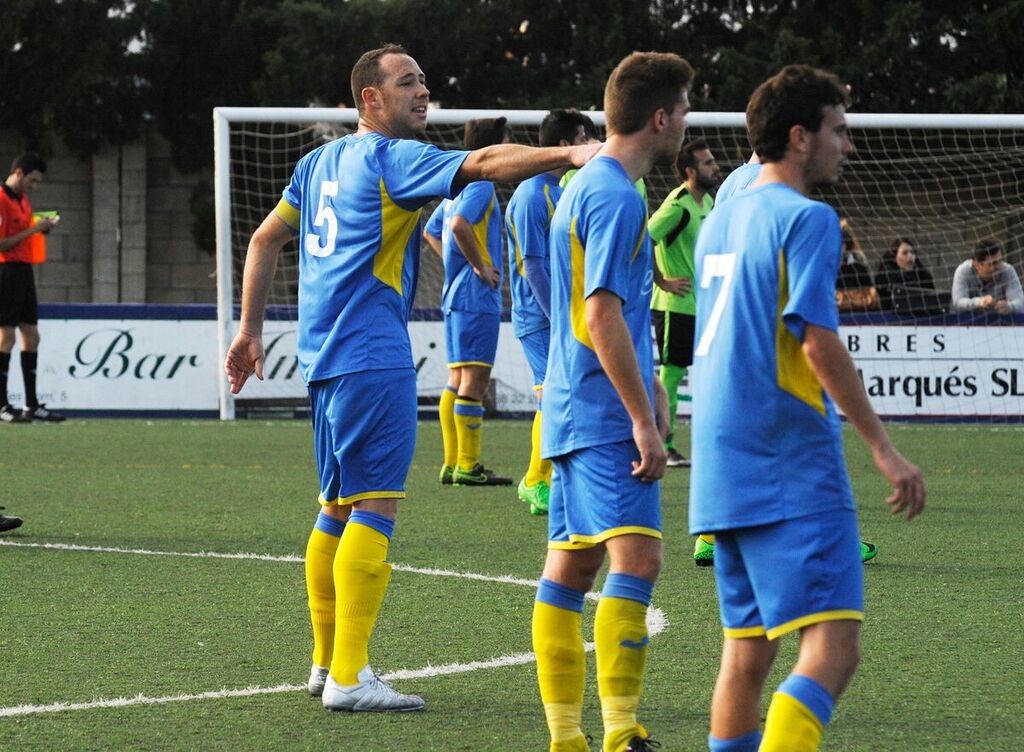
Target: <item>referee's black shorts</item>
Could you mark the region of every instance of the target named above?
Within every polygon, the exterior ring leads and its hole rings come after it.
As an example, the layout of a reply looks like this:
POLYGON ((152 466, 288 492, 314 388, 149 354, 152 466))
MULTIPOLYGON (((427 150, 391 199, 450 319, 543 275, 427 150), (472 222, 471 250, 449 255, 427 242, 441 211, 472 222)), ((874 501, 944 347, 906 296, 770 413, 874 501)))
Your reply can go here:
POLYGON ((38 324, 38 304, 33 271, 31 264, 20 262, 0 263, 0 326, 13 327, 23 324, 38 324))
POLYGON ((655 331, 657 345, 662 363, 684 368, 689 367, 693 361, 693 356, 695 332, 695 316, 681 313, 651 310, 651 318, 655 331))

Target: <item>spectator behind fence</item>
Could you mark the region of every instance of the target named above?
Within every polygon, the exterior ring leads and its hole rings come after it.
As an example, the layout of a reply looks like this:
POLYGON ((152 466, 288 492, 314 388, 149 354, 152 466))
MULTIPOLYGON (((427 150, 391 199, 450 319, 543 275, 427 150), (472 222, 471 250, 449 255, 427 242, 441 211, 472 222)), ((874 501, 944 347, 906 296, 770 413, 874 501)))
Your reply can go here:
POLYGON ((881 306, 885 310, 897 309, 897 300, 910 310, 924 310, 927 306, 925 292, 935 289, 934 280, 930 272, 922 264, 917 254, 914 242, 909 238, 898 236, 892 242, 888 250, 883 253, 875 279, 881 306))
POLYGON ((980 311, 993 312, 1003 315, 1024 312, 1024 295, 1018 275, 1014 268, 1005 262, 1003 251, 999 244, 990 239, 980 241, 974 249, 972 258, 961 263, 955 271, 952 284, 952 299, 954 309, 958 311, 980 311))
POLYGON ((836 282, 836 299, 839 310, 844 312, 878 310, 879 306, 878 293, 873 283, 865 255, 848 221, 844 218, 840 223, 842 238, 842 259, 836 282))

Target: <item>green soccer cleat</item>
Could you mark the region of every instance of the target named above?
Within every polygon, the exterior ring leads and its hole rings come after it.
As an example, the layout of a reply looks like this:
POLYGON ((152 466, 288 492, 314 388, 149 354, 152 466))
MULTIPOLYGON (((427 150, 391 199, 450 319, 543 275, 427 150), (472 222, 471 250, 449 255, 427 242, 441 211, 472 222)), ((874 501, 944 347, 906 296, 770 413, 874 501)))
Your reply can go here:
POLYGON ((714 565, 714 554, 715 546, 698 537, 695 542, 694 552, 693 556, 695 563, 698 567, 709 567, 714 565))
POLYGON ((447 465, 443 465, 440 472, 439 477, 440 483, 443 485, 453 485, 453 468, 447 465))
POLYGON ((530 486, 526 484, 525 476, 520 482, 518 486, 518 498, 530 506, 530 513, 535 516, 547 515, 549 508, 549 502, 550 488, 548 483, 540 480, 537 484, 530 486))
POLYGON ((487 469, 481 464, 477 463, 471 470, 464 470, 458 467, 454 468, 452 475, 452 479, 453 485, 464 486, 500 486, 513 485, 512 478, 497 476, 491 471, 487 469))
POLYGON ((877 556, 878 550, 877 546, 871 543, 861 541, 860 546, 862 562, 865 563, 873 559, 877 556))

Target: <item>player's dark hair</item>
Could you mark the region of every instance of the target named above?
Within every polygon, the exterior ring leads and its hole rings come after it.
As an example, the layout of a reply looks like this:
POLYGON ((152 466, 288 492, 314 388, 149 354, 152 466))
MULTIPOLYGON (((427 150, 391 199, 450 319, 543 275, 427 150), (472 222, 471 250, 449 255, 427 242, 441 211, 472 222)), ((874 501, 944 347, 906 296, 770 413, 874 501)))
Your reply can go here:
POLYGON ((749 141, 762 162, 777 162, 784 158, 788 148, 790 129, 798 125, 817 134, 824 117, 823 109, 828 106, 849 106, 848 91, 834 74, 806 65, 789 65, 761 84, 752 95, 746 110, 746 120, 749 141))
MULTIPOLYGON (((577 110, 573 109, 553 109, 544 117, 539 129, 539 145, 543 147, 550 146, 558 146, 562 140, 572 144, 577 135, 580 127, 584 128, 584 134, 587 134, 588 123, 589 119, 577 110)), ((590 120, 589 127, 593 131, 593 124, 590 120)))
POLYGON ((600 140, 600 136, 598 132, 597 127, 591 118, 584 113, 580 113, 581 116, 584 122, 584 132, 588 141, 600 140))
POLYGON ((465 123, 464 130, 463 145, 466 150, 474 150, 488 146, 502 143, 509 131, 506 116, 496 118, 484 118, 471 120, 465 123))
POLYGON ((400 45, 388 43, 379 48, 363 53, 352 68, 350 80, 353 99, 355 106, 361 114, 363 110, 363 106, 361 93, 364 88, 371 87, 380 87, 383 82, 383 78, 380 68, 380 61, 386 54, 395 54, 408 55, 407 50, 400 45))
POLYGON ((698 160, 694 153, 709 149, 707 142, 702 139, 695 139, 685 143, 681 148, 676 160, 675 166, 678 177, 682 180, 686 180, 686 174, 685 170, 688 168, 696 170, 698 166, 698 160))
POLYGON ((976 244, 972 256, 975 261, 982 262, 1002 252, 1001 246, 993 239, 983 239, 976 244))
POLYGON ((604 105, 608 133, 626 135, 640 131, 659 108, 671 113, 674 109, 682 92, 691 86, 694 76, 694 70, 686 60, 672 53, 648 52, 634 52, 622 60, 610 74, 604 93, 604 105))
POLYGON ((12 163, 10 172, 13 173, 20 168, 25 175, 35 171, 45 174, 46 170, 45 162, 39 154, 34 152, 24 152, 16 157, 12 163))

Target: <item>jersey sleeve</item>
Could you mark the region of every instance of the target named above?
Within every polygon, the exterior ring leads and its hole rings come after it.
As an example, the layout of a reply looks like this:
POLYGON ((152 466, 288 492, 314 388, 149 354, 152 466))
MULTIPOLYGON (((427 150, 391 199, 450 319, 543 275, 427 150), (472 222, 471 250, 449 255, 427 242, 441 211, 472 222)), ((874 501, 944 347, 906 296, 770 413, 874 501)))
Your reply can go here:
POLYGON ((678 226, 685 220, 688 224, 689 215, 676 196, 672 196, 661 204, 657 211, 652 215, 648 223, 648 230, 654 243, 663 240, 678 226))
POLYGON ((582 209, 579 224, 579 237, 584 249, 584 298, 589 297, 599 289, 606 289, 627 303, 630 289, 629 280, 631 262, 639 245, 646 237, 646 214, 643 201, 632 188, 628 193, 609 191, 594 192, 582 209))
POLYGON ((548 247, 548 233, 550 216, 546 198, 543 192, 537 191, 530 194, 529 199, 515 202, 511 208, 511 221, 516 231, 516 235, 523 258, 547 258, 549 254, 548 247))
POLYGON ((841 255, 840 250, 842 241, 838 218, 831 208, 821 202, 814 202, 801 212, 792 225, 784 250, 788 297, 782 315, 784 323, 797 339, 802 341, 806 324, 811 324, 838 332, 839 323, 835 295, 836 279, 841 255))
POLYGON ((453 209, 453 216, 459 216, 465 219, 471 224, 476 224, 482 220, 494 197, 495 191, 493 183, 482 181, 468 184, 458 196, 453 209))
POLYGON ((444 209, 445 204, 443 200, 435 209, 425 225, 424 230, 430 236, 440 239, 442 236, 443 227, 444 209))
POLYGON ((468 155, 468 151, 444 151, 432 145, 412 140, 393 140, 382 154, 382 172, 385 186, 391 199, 401 206, 410 210, 419 208, 437 197, 452 198, 455 178, 468 155))

